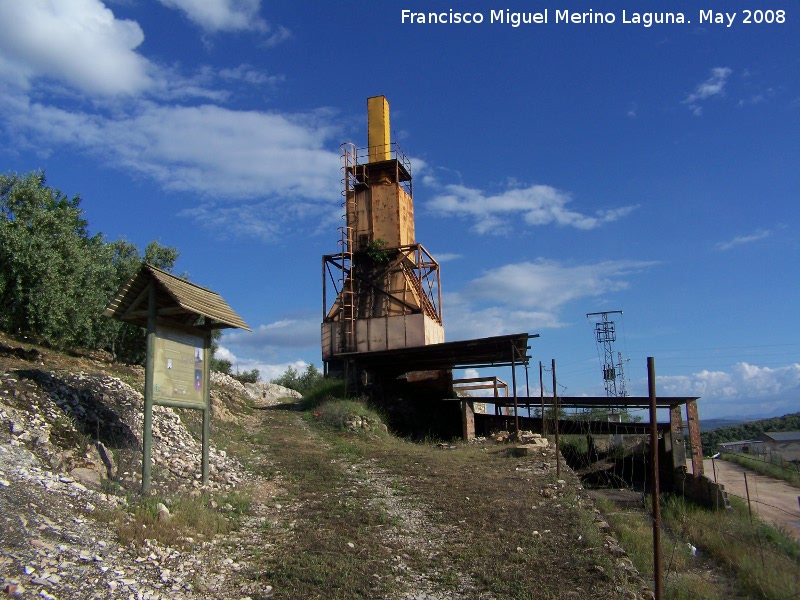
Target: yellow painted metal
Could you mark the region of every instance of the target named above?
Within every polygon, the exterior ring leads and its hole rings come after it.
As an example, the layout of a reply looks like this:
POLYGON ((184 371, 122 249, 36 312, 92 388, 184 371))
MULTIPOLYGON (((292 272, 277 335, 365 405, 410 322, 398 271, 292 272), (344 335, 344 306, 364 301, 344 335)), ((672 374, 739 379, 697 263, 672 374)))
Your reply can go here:
POLYGON ((389 105, 386 97, 381 95, 368 98, 367 102, 368 114, 368 133, 369 163, 387 160, 391 159, 390 132, 389 105))

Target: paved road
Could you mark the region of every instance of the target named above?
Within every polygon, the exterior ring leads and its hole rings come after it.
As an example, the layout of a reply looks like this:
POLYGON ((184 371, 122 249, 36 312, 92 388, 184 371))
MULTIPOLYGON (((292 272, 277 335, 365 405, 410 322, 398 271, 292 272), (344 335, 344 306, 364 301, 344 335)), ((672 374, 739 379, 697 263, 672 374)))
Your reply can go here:
MULTIPOLYGON (((715 460, 717 482, 723 484, 727 493, 746 498, 744 475, 746 472, 752 508, 753 512, 765 520, 783 527, 800 542, 800 488, 793 487, 785 482, 761 475, 733 463, 721 460, 715 460)), ((704 459, 704 465, 705 475, 713 480, 712 459, 704 459)), ((691 465, 689 461, 688 468, 691 473, 691 465)))

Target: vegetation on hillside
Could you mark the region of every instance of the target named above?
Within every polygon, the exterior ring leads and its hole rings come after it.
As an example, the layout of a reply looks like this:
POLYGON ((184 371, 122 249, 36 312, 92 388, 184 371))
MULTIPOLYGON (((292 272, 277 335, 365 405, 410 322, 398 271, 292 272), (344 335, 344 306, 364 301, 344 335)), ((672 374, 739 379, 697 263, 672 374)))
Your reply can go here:
POLYGON ((307 366, 305 371, 301 373, 291 365, 280 377, 272 379, 271 383, 277 384, 297 391, 305 396, 309 392, 315 388, 317 388, 324 384, 325 380, 324 374, 318 370, 313 363, 307 366))
POLYGON ((179 255, 177 249, 151 241, 143 253, 132 243, 123 238, 109 242, 99 233, 92 235, 78 196, 71 198, 46 183, 45 173, 39 171, 21 175, 0 175, 0 278, 0 330, 16 335, 26 336, 55 348, 78 347, 107 350, 117 359, 137 363, 144 357, 145 337, 141 328, 103 317, 102 312, 123 283, 132 277, 144 261, 170 272, 179 255))
POLYGON ((795 431, 800 430, 800 412, 778 417, 754 421, 740 425, 720 428, 703 432, 701 434, 703 453, 707 456, 716 452, 719 443, 755 439, 763 433, 768 432, 795 431))

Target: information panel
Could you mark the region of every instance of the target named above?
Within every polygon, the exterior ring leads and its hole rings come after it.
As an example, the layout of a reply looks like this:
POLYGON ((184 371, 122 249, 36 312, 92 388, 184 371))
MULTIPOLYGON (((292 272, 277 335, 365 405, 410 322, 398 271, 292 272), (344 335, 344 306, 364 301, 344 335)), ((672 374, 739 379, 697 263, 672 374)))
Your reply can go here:
POLYGON ((195 408, 205 408, 205 366, 203 362, 204 337, 180 330, 158 325, 156 329, 154 362, 153 399, 155 404, 165 403, 195 408))

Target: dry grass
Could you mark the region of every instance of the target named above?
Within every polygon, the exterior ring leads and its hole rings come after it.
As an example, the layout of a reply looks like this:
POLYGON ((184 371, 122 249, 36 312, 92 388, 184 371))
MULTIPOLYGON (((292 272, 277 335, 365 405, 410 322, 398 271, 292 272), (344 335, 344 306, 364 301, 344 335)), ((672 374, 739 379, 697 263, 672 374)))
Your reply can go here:
MULTIPOLYGON (((800 546, 789 537, 762 522, 748 520, 746 506, 734 502, 734 510, 726 512, 707 509, 678 497, 668 496, 662 502, 662 550, 665 594, 667 598, 723 599, 736 597, 781 600, 800 597, 800 546), (697 547, 697 556, 692 555, 691 546, 697 547)), ((652 524, 648 513, 642 510, 620 510, 609 501, 601 501, 600 505, 634 563, 643 575, 653 577, 652 524)))
POLYGON ((736 498, 732 499, 733 510, 725 512, 712 511, 684 501, 678 498, 673 498, 665 503, 664 514, 669 526, 694 545, 708 553, 716 561, 726 566, 735 572, 741 592, 750 597, 777 600, 800 597, 800 545, 784 533, 757 519, 751 522, 745 505, 736 498))
POLYGON ((740 454, 725 453, 721 457, 721 459, 740 465, 758 473, 774 478, 783 480, 796 487, 800 488, 800 468, 797 464, 786 461, 779 463, 774 463, 740 454))
POLYGON ((141 496, 131 503, 128 511, 116 513, 113 518, 121 544, 143 545, 145 539, 153 539, 164 545, 181 547, 187 545, 187 537, 197 541, 211 539, 220 534, 225 534, 237 529, 239 520, 248 510, 251 500, 246 493, 238 492, 219 496, 213 499, 207 494, 197 496, 177 495, 169 499, 152 496, 141 496), (160 519, 158 507, 160 503, 166 504, 171 515, 169 519, 160 519))
MULTIPOLYGON (((276 598, 394 598, 416 587, 433 597, 462 598, 558 598, 570 592, 589 598, 621 598, 628 583, 620 576, 593 521, 593 515, 574 478, 561 485, 542 465, 553 461, 554 455, 512 458, 505 447, 459 444, 443 449, 431 444, 414 444, 391 436, 349 432, 331 425, 345 421, 343 415, 365 409, 347 404, 314 408, 318 417, 279 407, 264 412, 263 429, 246 437, 249 447, 257 444, 270 463, 258 466, 262 473, 280 478, 286 494, 281 499, 285 521, 274 526, 289 533, 262 564, 260 577, 274 586, 276 598), (325 410, 336 417, 322 419, 325 410)), ((242 443, 229 436, 229 449, 242 443)))

